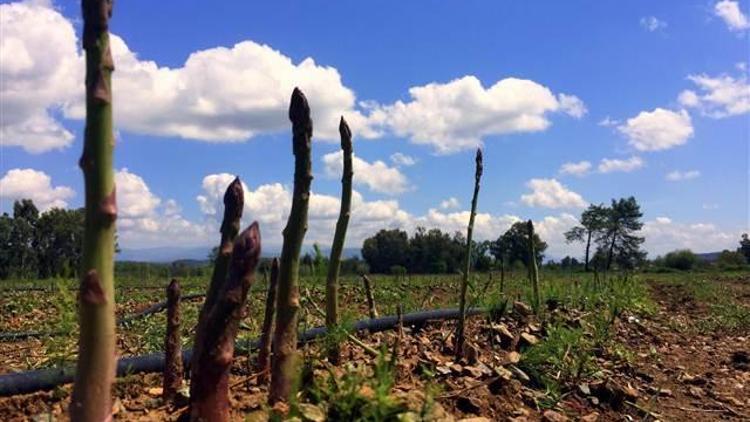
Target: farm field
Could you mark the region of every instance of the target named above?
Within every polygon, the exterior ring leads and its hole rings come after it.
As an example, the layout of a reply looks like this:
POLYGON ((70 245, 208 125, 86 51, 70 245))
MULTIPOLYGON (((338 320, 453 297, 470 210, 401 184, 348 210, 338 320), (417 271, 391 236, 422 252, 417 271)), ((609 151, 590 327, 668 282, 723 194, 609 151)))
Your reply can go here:
MULTIPOLYGON (((477 417, 499 420, 632 420, 746 420, 750 415, 750 273, 721 271, 610 275, 607 279, 584 273, 541 272, 542 310, 535 316, 530 306, 532 294, 525 273, 507 274, 502 287, 499 272, 474 274, 469 293, 469 305, 491 311, 468 319, 467 336, 470 352, 456 362, 452 351, 456 321, 434 321, 376 333, 352 332, 356 342, 341 333, 326 336, 300 346, 304 364, 299 394, 289 410, 303 420, 322 420, 322 415, 377 420, 455 420, 477 417), (325 359, 325 345, 330 342, 342 343, 342 365, 333 368, 325 359)), ((61 332, 20 339, 4 338, 0 344, 0 372, 4 374, 42 368, 71 366, 75 361, 77 333, 75 280, 5 282, 0 291, 0 330, 1 334, 27 332, 61 332)), ((258 337, 263 317, 266 284, 261 274, 249 296, 246 315, 242 321, 230 381, 233 419, 266 420, 266 387, 254 369, 256 353, 242 347, 258 337)), ((400 304, 405 315, 420 310, 456 308, 461 276, 372 276, 375 306, 380 315, 395 315, 400 304)), ((114 416, 120 420, 177 419, 186 408, 168 406, 160 399, 161 373, 134 374, 118 378, 114 390, 114 416)), ((65 420, 71 385, 63 385, 48 391, 0 398, 0 420, 65 420)), ((164 351, 165 312, 156 312, 117 326, 117 349, 121 358, 164 351)), ((166 279, 119 280, 116 292, 118 318, 136 314, 165 299, 166 279)), ((300 330, 324 325, 324 277, 307 277, 301 280, 300 330)), ((368 307, 361 279, 353 275, 341 278, 342 327, 351 327, 354 320, 368 319, 368 307)), ((199 296, 182 302, 182 347, 189 349, 202 300, 199 296)), ((183 295, 205 292, 205 282, 197 277, 181 279, 183 295)))

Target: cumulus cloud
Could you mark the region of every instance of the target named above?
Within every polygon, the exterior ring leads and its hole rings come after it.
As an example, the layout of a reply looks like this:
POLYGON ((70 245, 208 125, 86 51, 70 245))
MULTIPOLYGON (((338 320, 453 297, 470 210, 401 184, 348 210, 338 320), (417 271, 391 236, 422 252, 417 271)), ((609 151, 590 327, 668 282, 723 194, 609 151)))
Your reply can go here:
POLYGON ((164 201, 152 192, 145 180, 140 175, 130 172, 126 167, 115 173, 115 184, 117 192, 118 217, 116 222, 120 244, 130 247, 146 247, 184 245, 203 245, 208 242, 206 226, 186 220, 181 214, 181 209, 178 203, 172 199, 164 201))
POLYGON ((690 90, 685 90, 679 94, 678 101, 685 107, 697 108, 705 115, 715 118, 721 118, 744 114, 750 112, 750 86, 745 76, 738 78, 726 75, 711 77, 705 74, 688 76, 689 80, 695 84, 700 93, 690 90))
POLYGON ((723 0, 716 3, 714 7, 714 15, 721 18, 730 30, 738 32, 746 30, 750 27, 750 23, 747 17, 741 11, 738 1, 727 0, 723 0))
POLYGON ((630 172, 641 168, 644 166, 644 162, 639 156, 634 156, 626 160, 618 159, 609 159, 605 158, 601 160, 598 166, 598 170, 600 173, 621 172, 630 172))
MULTIPOLYGON (((385 162, 378 160, 371 163, 353 155, 353 172, 354 170, 353 183, 356 185, 366 185, 371 191, 393 195, 405 192, 409 187, 408 179, 396 168, 388 166, 385 162)), ((343 151, 337 151, 324 155, 322 159, 325 169, 325 174, 329 177, 336 178, 340 178, 343 172, 343 151)))
POLYGON ((563 112, 575 117, 581 117, 586 111, 582 101, 576 97, 564 94, 555 96, 550 89, 534 81, 515 78, 505 78, 486 88, 476 76, 466 76, 446 83, 433 83, 408 89, 412 100, 407 102, 399 101, 389 105, 370 104, 370 123, 389 129, 398 136, 407 137, 416 144, 430 145, 438 154, 450 154, 461 150, 477 148, 486 136, 516 133, 543 131, 551 125, 547 115, 554 112, 563 112))
POLYGON ((83 88, 81 75, 83 63, 78 51, 75 31, 71 23, 56 11, 39 3, 25 2, 0 5, 0 26, 2 33, 0 40, 0 115, 0 145, 20 147, 33 154, 66 147, 72 144, 74 135, 60 124, 52 115, 75 98, 77 91, 83 88))
POLYGON ((520 200, 525 204, 532 207, 561 208, 582 208, 587 206, 587 202, 583 199, 581 195, 570 190, 555 179, 532 179, 525 184, 531 191, 531 193, 522 195, 520 200))
POLYGON ((641 27, 650 32, 652 32, 663 29, 667 27, 667 23, 659 19, 654 16, 650 16, 646 17, 641 17, 640 22, 641 27))
MULTIPOLYGON (((294 87, 298 86, 307 94, 315 123, 315 139, 337 140, 339 116, 345 115, 353 131, 365 139, 378 136, 355 106, 356 98, 353 91, 345 86, 337 69, 317 64, 311 57, 297 63, 269 46, 246 40, 229 47, 217 47, 193 52, 181 66, 172 68, 139 58, 120 36, 112 34, 111 45, 116 70, 113 74, 115 120, 119 129, 159 136, 172 136, 211 142, 239 142, 261 134, 289 130, 287 111, 289 98, 294 87)), ((2 108, 0 130, 2 145, 19 146, 34 154, 70 145, 74 136, 50 113, 61 109, 65 117, 80 119, 84 117, 83 79, 84 71, 83 57, 72 23, 47 4, 37 2, 0 5, 3 33, 0 48, 0 99, 2 108)))
POLYGON ((690 116, 685 110, 675 111, 657 108, 652 111, 642 111, 636 116, 628 119, 625 123, 618 126, 618 130, 628 139, 629 144, 639 151, 656 151, 669 149, 684 144, 694 134, 690 116))
POLYGON ((418 161, 414 157, 398 152, 396 152, 390 156, 391 161, 394 165, 399 166, 406 167, 414 165, 418 161))
POLYGON ((28 168, 24 169, 16 168, 8 171, 0 180, 0 198, 11 200, 31 199, 42 212, 52 208, 64 208, 68 206, 67 200, 73 197, 75 193, 70 187, 64 186, 52 186, 51 177, 44 172, 28 168))
POLYGON ((454 197, 451 197, 447 199, 442 201, 441 200, 440 207, 442 209, 455 209, 460 207, 460 203, 458 199, 454 197))
POLYGON ((590 170, 592 166, 589 161, 581 161, 579 162, 566 162, 560 167, 559 172, 562 175, 573 175, 581 177, 587 174, 590 170))
POLYGON ((666 180, 671 181, 682 181, 694 179, 699 177, 701 173, 697 170, 681 171, 676 170, 671 172, 666 175, 666 180))
POLYGON ((712 224, 704 223, 684 223, 676 222, 666 217, 659 217, 653 220, 645 222, 640 235, 645 236, 644 248, 648 250, 652 256, 661 255, 676 249, 690 249, 696 253, 720 251, 724 249, 735 250, 740 231, 728 232, 712 224))

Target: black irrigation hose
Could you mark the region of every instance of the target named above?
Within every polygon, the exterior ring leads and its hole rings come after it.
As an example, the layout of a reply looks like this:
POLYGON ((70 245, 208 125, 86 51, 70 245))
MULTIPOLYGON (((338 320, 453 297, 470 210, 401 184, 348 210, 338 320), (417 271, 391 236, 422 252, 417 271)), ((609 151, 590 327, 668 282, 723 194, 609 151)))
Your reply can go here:
MULTIPOLYGON (((52 368, 0 375, 0 397, 21 394, 26 394, 42 390, 50 390, 60 385, 73 382, 75 373, 73 366, 66 368, 58 369, 52 368)), ((117 376, 122 377, 130 374, 159 372, 163 370, 164 362, 164 353, 154 353, 146 355, 121 358, 117 364, 117 376)), ((431 320, 445 320, 459 318, 460 310, 456 308, 416 312, 403 315, 403 324, 408 325, 419 325, 431 320)), ((353 332, 365 331, 376 332, 388 330, 398 326, 398 316, 387 316, 382 318, 358 320, 353 326, 353 332)), ((300 344, 309 342, 325 335, 327 327, 315 327, 299 334, 298 340, 300 344)), ((246 352, 257 349, 259 341, 255 339, 247 343, 243 342, 238 343, 238 351, 246 352)), ((484 308, 473 308, 466 311, 468 316, 489 312, 484 308)), ((192 349, 183 351, 183 362, 191 362, 192 349)))
MULTIPOLYGON (((39 331, 17 332, 10 332, 0 333, 0 342, 5 342, 23 340, 29 338, 59 336, 67 333, 67 331, 59 330, 55 330, 53 331, 39 331)), ((117 319, 117 325, 120 326, 125 325, 133 321, 161 311, 167 308, 166 301, 155 304, 144 310, 138 313, 125 316, 117 319)), ((180 300, 184 301, 202 297, 205 296, 205 293, 196 293, 182 296, 180 300)))

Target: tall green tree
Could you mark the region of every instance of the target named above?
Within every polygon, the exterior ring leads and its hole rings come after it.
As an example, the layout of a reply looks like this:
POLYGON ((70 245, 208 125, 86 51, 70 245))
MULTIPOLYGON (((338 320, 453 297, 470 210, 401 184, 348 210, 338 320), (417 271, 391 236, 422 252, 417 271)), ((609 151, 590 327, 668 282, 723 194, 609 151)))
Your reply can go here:
POLYGON ((10 236, 10 267, 14 276, 18 277, 27 278, 36 277, 38 268, 37 263, 38 255, 34 244, 37 225, 39 218, 39 211, 31 199, 23 199, 14 203, 13 210, 13 218, 10 236))
POLYGON ((3 213, 0 217, 0 279, 6 279, 12 275, 12 243, 11 243, 13 228, 13 218, 6 213, 3 213))
POLYGON ((609 214, 608 208, 603 204, 597 205, 591 204, 581 215, 580 225, 572 228, 572 229, 564 233, 567 243, 578 242, 585 242, 585 250, 584 271, 589 272, 589 265, 590 249, 592 240, 595 240, 606 226, 609 214))
POLYGON ((741 237, 740 243, 740 247, 738 251, 744 255, 746 260, 746 261, 750 262, 750 238, 747 233, 743 233, 741 237))
MULTIPOLYGON (((493 256, 504 258, 503 262, 512 263, 519 261, 528 267, 529 263, 529 231, 527 222, 516 222, 498 239, 495 242, 492 249, 493 256)), ((533 233, 533 238, 535 255, 538 265, 544 259, 544 252, 548 247, 547 243, 542 240, 537 233, 533 233)))
POLYGON ((368 263, 371 272, 378 273, 386 273, 393 266, 397 265, 406 267, 409 249, 409 245, 408 234, 404 231, 397 229, 388 230, 382 229, 376 235, 365 240, 361 251, 363 259, 368 263))
POLYGON ((56 277, 54 276, 70 277, 75 275, 82 256, 82 247, 85 212, 83 208, 72 210, 54 208, 42 214, 38 220, 35 235, 35 248, 38 254, 38 277, 43 278, 56 277))
POLYGON ((646 254, 639 248, 645 239, 636 235, 641 229, 643 225, 641 219, 643 215, 635 198, 631 197, 617 200, 613 199, 609 209, 606 224, 597 242, 601 250, 606 252, 606 263, 605 268, 609 271, 614 261, 622 268, 631 268, 644 259, 646 254))

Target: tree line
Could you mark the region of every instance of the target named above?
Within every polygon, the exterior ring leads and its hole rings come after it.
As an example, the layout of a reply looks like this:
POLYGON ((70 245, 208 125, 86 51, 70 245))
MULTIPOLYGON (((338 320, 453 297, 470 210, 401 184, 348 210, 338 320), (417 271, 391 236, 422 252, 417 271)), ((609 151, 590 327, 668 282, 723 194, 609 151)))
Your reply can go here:
MULTIPOLYGON (((564 234, 568 242, 581 242, 585 244, 583 267, 587 272, 591 269, 608 270, 615 266, 624 269, 632 269, 643 263, 647 253, 640 248, 645 239, 637 234, 643 226, 640 206, 634 197, 612 200, 610 207, 603 204, 589 206, 581 215, 580 224, 564 234)), ((467 239, 458 231, 452 235, 436 228, 428 229, 418 227, 412 237, 401 229, 384 229, 364 240, 361 253, 372 273, 459 273, 467 239)), ((472 241, 472 266, 480 272, 495 268, 501 269, 517 267, 527 267, 529 263, 529 231, 526 222, 516 222, 494 241, 472 241)), ((537 264, 541 266, 548 244, 534 232, 533 241, 537 264)), ((580 264, 575 258, 567 257, 561 263, 563 267, 575 268, 580 264)))
POLYGON ((81 257, 84 222, 84 208, 70 209, 53 208, 41 214, 30 198, 14 201, 12 217, 4 212, 0 219, 0 278, 32 278, 73 277, 77 275, 81 257))

